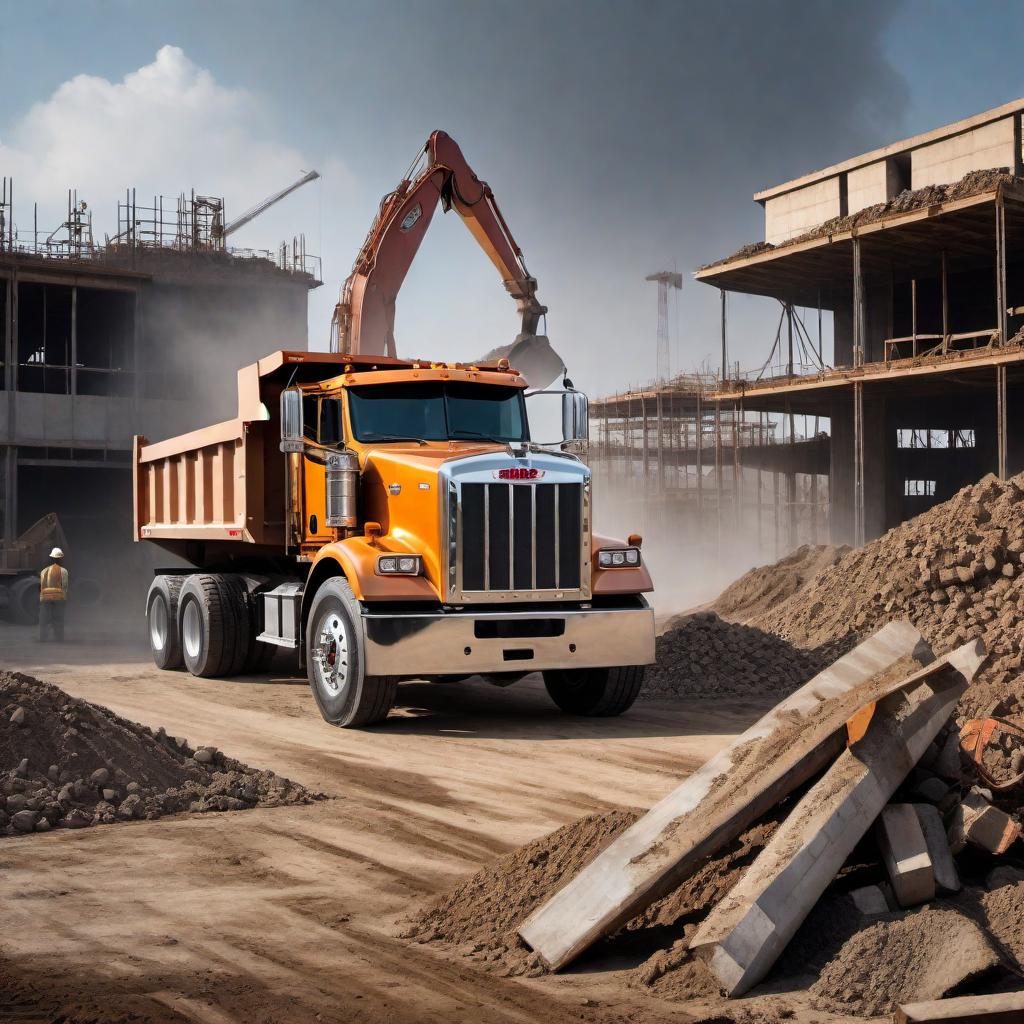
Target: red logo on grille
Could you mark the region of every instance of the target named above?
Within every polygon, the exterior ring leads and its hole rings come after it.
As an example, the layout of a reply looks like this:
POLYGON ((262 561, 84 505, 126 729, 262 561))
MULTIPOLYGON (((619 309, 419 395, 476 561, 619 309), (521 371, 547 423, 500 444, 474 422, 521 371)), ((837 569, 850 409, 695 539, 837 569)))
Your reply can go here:
POLYGON ((543 477, 545 471, 534 468, 518 467, 498 469, 494 474, 496 478, 506 480, 534 480, 543 477))

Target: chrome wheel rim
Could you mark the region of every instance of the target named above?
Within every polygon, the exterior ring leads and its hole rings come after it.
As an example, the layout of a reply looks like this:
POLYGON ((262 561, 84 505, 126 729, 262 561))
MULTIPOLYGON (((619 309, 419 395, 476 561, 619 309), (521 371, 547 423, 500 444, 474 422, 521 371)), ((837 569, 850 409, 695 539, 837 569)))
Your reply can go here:
POLYGON ((340 614, 335 611, 329 611, 320 621, 315 636, 315 644, 311 659, 317 684, 327 694, 334 697, 341 693, 347 683, 349 676, 349 657, 348 638, 344 622, 340 614))
POLYGON ((150 630, 151 644, 154 651, 163 651, 166 647, 168 635, 168 614, 166 605, 163 599, 158 596, 153 602, 150 609, 150 630))
POLYGON ((185 651, 189 658, 194 659, 199 656, 201 648, 202 628, 198 609, 195 601, 189 601, 185 608, 183 619, 182 639, 185 651))

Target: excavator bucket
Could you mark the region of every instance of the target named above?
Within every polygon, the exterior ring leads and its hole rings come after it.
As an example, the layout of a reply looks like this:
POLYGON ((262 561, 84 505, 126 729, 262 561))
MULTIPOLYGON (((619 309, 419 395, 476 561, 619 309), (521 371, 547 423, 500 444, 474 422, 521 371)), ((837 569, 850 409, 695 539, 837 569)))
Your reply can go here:
POLYGON ((497 350, 486 357, 488 361, 504 356, 512 367, 518 370, 531 388, 542 389, 551 384, 564 369, 564 361, 552 348, 546 336, 520 334, 507 351, 497 350))

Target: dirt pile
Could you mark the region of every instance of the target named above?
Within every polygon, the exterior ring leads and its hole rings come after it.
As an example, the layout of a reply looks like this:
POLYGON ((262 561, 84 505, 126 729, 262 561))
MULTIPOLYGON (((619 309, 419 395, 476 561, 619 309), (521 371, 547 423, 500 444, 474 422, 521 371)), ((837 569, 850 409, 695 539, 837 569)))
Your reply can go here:
MULTIPOLYGON (((836 564, 852 550, 848 545, 803 545, 772 565, 758 567, 745 574, 723 591, 708 607, 724 618, 734 622, 745 622, 755 616, 763 614, 781 602, 793 596, 822 571, 836 564)), ((670 626, 678 624, 671 621, 670 626)))
POLYGON ((887 202, 873 205, 846 216, 832 218, 801 234, 777 246, 767 242, 756 242, 744 246, 734 254, 704 266, 700 270, 724 265, 763 252, 850 230, 858 226, 879 221, 889 217, 914 211, 941 203, 952 202, 995 189, 1000 184, 1024 184, 1024 178, 1011 175, 1006 167, 971 171, 956 182, 948 185, 929 185, 916 190, 905 190, 887 202))
POLYGON ((538 959, 523 945, 515 930, 532 911, 566 883, 598 853, 640 816, 637 810, 620 809, 584 817, 517 850, 485 868, 426 908, 404 933, 420 943, 437 942, 460 947, 460 952, 497 970, 502 976, 526 974, 533 977, 545 972, 538 959))
POLYGON ((898 1003, 940 999, 967 984, 981 982, 983 975, 1003 971, 1001 960, 988 934, 975 920, 952 905, 936 902, 903 915, 893 915, 890 919, 876 921, 857 931, 824 968, 810 990, 816 1007, 863 1016, 889 1014, 898 1003))
POLYGON ((640 698, 647 699, 682 695, 715 697, 763 695, 780 696, 790 693, 824 668, 835 656, 828 653, 802 649, 784 639, 751 626, 727 622, 713 612, 705 611, 675 620, 676 624, 656 639, 656 663, 648 668, 640 698))
POLYGON ((984 713, 1001 700, 1005 712, 1024 710, 1024 687, 1021 626, 1024 621, 1024 474, 1004 482, 991 475, 863 547, 850 551, 784 601, 753 617, 750 624, 808 649, 827 644, 850 644, 869 635, 894 618, 906 618, 913 622, 939 655, 979 635, 991 654, 960 706, 967 715, 984 713))
POLYGON ((73 697, 57 687, 21 673, 0 672, 0 835, 12 835, 47 831, 53 828, 77 828, 132 819, 152 819, 182 811, 204 812, 308 802, 320 798, 296 783, 235 761, 212 747, 191 748, 185 740, 124 720, 107 709, 73 697))

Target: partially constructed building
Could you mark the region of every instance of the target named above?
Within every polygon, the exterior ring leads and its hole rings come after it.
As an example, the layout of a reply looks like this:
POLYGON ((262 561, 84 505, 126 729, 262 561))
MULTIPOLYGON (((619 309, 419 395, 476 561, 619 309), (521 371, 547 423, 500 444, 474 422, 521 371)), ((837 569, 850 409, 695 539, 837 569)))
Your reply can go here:
POLYGON ((742 409, 739 402, 712 401, 711 397, 720 391, 721 377, 715 373, 681 375, 656 384, 595 399, 590 405, 592 422, 589 461, 600 484, 596 491, 599 515, 610 511, 617 525, 634 527, 657 539, 672 537, 694 541, 724 535, 732 544, 741 533, 755 557, 777 557, 803 542, 817 543, 828 537, 828 441, 826 436, 802 436, 788 423, 742 409))
POLYGON ((80 575, 101 576, 118 570, 133 556, 131 541, 131 446, 134 433, 160 438, 235 415, 233 377, 238 368, 276 348, 307 348, 307 296, 319 283, 318 262, 299 240, 275 253, 231 250, 223 242, 223 200, 192 195, 141 207, 130 194, 118 206, 118 233, 100 243, 93 239, 90 211, 69 194, 67 220, 53 233, 15 228, 11 181, 5 179, 0 197, 0 330, 3 388, 0 392, 0 539, 8 543, 40 516, 56 511, 68 538, 69 554, 80 575))
POLYGON ((993 471, 1003 477, 1024 469, 1020 400, 1024 379, 1024 167, 1022 156, 1023 99, 945 127, 873 151, 755 194, 765 213, 765 239, 697 272, 696 279, 726 291, 773 297, 782 304, 784 316, 801 307, 832 312, 834 339, 833 365, 801 367, 789 336, 776 343, 789 347, 780 372, 726 380, 710 400, 758 413, 819 417, 829 423, 831 531, 834 540, 862 543, 993 471))

